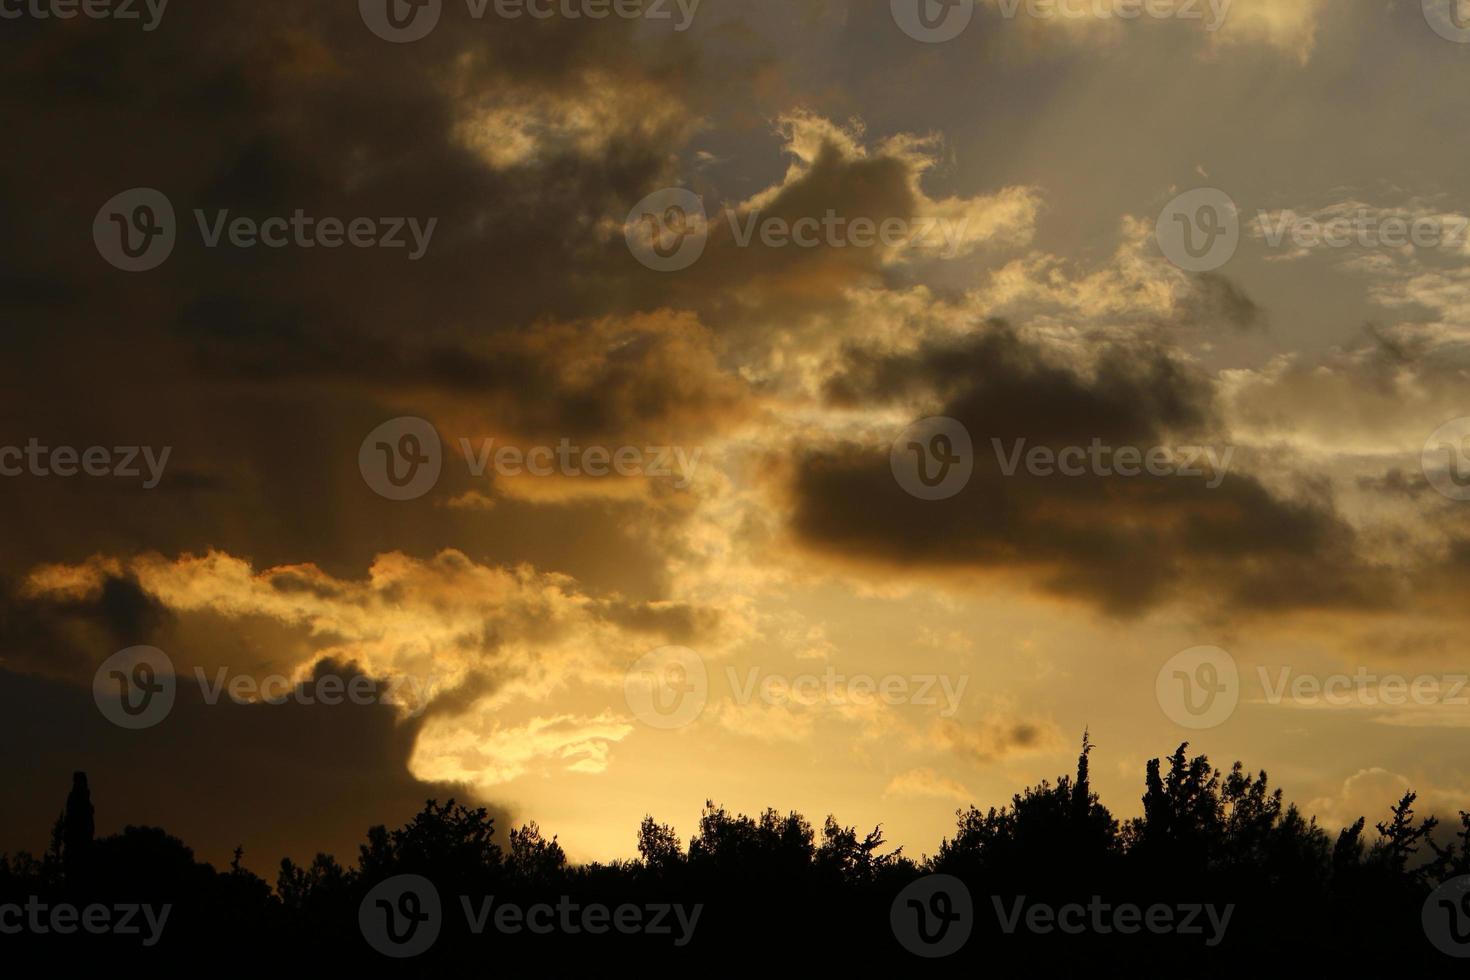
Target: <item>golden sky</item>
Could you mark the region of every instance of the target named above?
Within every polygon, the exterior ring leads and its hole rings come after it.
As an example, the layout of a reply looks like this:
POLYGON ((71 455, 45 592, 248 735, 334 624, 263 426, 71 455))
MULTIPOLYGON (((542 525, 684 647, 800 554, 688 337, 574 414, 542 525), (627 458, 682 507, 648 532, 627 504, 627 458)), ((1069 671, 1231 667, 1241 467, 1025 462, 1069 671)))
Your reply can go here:
POLYGON ((153 31, 110 21, 17 21, 0 64, 9 147, 0 162, 1 447, 169 447, 161 478, 0 476, 7 540, 0 558, 0 725, 24 758, 0 801, 0 848, 40 847, 74 769, 89 770, 101 830, 160 823, 218 862, 239 842, 259 867, 329 849, 347 858, 368 824, 404 820, 426 796, 471 798, 558 836, 573 860, 629 857, 644 814, 691 834, 704 801, 875 825, 913 855, 934 850, 961 805, 999 806, 1023 786, 1068 770, 1089 727, 1096 789, 1116 814, 1137 812, 1144 762, 1187 741, 1219 763, 1261 768, 1326 826, 1377 818, 1410 785, 1427 813, 1470 806, 1463 731, 1470 504, 1444 492, 1440 426, 1469 415, 1470 263, 1464 155, 1469 47, 1416 1, 1218 0, 1191 16, 1116 18, 1091 0, 1049 17, 1003 0, 980 0, 958 36, 933 44, 906 34, 896 1, 708 0, 661 18, 479 17, 451 0, 426 36, 399 44, 379 37, 352 4, 174 3, 153 31), (181 681, 172 715, 138 733, 108 725, 89 694, 99 664, 135 645, 164 650, 181 681), (367 706, 202 703, 195 671, 211 678, 365 673, 394 693, 367 706), (1091 447, 1209 449, 1218 465, 1201 476, 1007 471, 1012 447, 1091 447), (296 214, 401 227, 406 248, 209 243, 220 214, 257 222, 296 214), (952 418, 970 438, 972 474, 952 496, 926 501, 894 474, 912 422, 952 418), (1239 245, 1218 267, 1185 269, 1164 241, 1175 201, 1204 187, 1222 192, 1238 211, 1239 245), (154 269, 125 272, 93 236, 137 187, 158 190, 174 211, 172 252, 154 269), (1202 646, 1225 651, 1239 674, 1225 718, 1193 729, 1165 705, 1175 656, 1202 646), (638 245, 644 217, 694 199, 698 258, 669 270, 638 245), (637 698, 665 696, 670 656, 705 672, 698 714, 673 727, 650 723, 637 698), (432 449, 438 477, 404 495, 373 474, 379 447, 432 449), (812 247, 763 236, 764 223, 828 220, 812 247), (503 448, 543 451, 544 471, 498 462, 503 448), (1310 683, 1354 677, 1351 697, 1311 698, 1310 683), (1394 242, 1394 223, 1444 232, 1435 242, 1394 242), (1311 228, 1351 227, 1347 244, 1323 244, 1311 228), (1422 683, 1410 699, 1380 696, 1398 678, 1422 683), (859 219, 897 234, 862 245, 859 219))

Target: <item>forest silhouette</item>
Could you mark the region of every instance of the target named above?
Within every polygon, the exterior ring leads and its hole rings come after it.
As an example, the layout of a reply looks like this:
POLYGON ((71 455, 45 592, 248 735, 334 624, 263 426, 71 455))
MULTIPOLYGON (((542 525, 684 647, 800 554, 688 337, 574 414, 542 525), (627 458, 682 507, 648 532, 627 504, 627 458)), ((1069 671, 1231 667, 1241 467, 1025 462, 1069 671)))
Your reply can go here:
MULTIPOLYGON (((1238 762, 1225 774, 1182 744, 1171 756, 1147 763, 1141 817, 1120 821, 1098 800, 1088 775, 1093 746, 1085 735, 1075 774, 1029 787, 1000 808, 958 810, 956 828, 932 856, 914 858, 887 847, 880 827, 865 833, 828 816, 819 828, 797 813, 736 814, 709 802, 687 846, 670 827, 647 816, 636 832, 637 860, 573 866, 556 839, 547 840, 534 822, 502 836, 485 809, 431 800, 405 827, 370 827, 352 866, 321 853, 307 867, 282 859, 273 885, 244 867, 241 851, 226 871, 195 860, 187 845, 158 828, 133 826, 99 839, 85 774, 77 773, 45 855, 0 856, 0 905, 170 904, 167 926, 149 947, 136 935, 20 931, 0 935, 6 964, 28 957, 213 965, 210 969, 359 965, 417 974, 452 966, 519 965, 559 974, 570 967, 683 965, 717 973, 803 963, 831 968, 951 969, 961 963, 1018 968, 1038 976, 1221 976, 1337 968, 1447 976, 1464 966, 1427 938, 1429 917, 1443 915, 1448 933, 1470 955, 1470 901, 1437 901, 1441 884, 1470 874, 1470 814, 1460 813, 1460 828, 1437 841, 1435 819, 1416 817, 1414 792, 1386 806, 1370 842, 1364 819, 1332 836, 1238 762), (1085 929, 1076 934, 1003 926, 1019 900, 1025 905, 1231 906, 1224 935, 1085 929), (475 909, 492 896, 494 905, 699 906, 698 925, 678 942, 679 931, 555 929, 548 934, 471 927, 475 909), (411 958, 391 959, 364 936, 366 918, 397 907, 374 891, 410 875, 431 882, 440 904, 432 945, 411 958), (898 923, 910 913, 956 917, 954 900, 901 900, 925 883, 959 880, 973 902, 964 944, 944 959, 905 944, 898 923)), ((404 910, 428 921, 417 898, 404 910)))

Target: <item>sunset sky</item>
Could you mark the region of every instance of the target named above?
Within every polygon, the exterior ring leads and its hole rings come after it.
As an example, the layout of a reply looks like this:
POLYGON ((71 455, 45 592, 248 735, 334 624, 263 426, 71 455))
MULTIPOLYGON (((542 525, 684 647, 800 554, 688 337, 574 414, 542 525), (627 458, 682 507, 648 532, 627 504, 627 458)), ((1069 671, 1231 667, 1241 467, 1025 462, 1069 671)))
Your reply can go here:
POLYGON ((0 795, 0 851, 41 850, 76 769, 89 772, 99 832, 157 823, 220 864, 238 843, 257 872, 325 850, 349 861, 369 824, 404 822, 427 797, 473 799, 510 821, 535 820, 578 861, 630 857, 646 813, 690 835, 705 799, 748 813, 770 806, 884 831, 909 854, 932 853, 963 805, 1000 806, 1025 785, 1069 771, 1088 727, 1095 789, 1120 817, 1139 813, 1144 763, 1185 741, 1223 767, 1240 758, 1331 830, 1367 814, 1370 826, 1411 785, 1425 814, 1470 809, 1470 662, 1470 503, 1436 489, 1436 430, 1470 414, 1470 42, 1433 0, 1237 0, 1224 16, 1115 18, 1090 0, 1054 17, 982 0, 958 37, 932 44, 905 33, 895 0, 707 0, 663 18, 476 17, 458 0, 420 40, 384 41, 354 4, 172 0, 158 23, 29 17, 1 22, 0 447, 169 447, 161 478, 57 474, 0 476, 0 725, 10 762, 0 795), (1206 477, 1006 473, 992 442, 1033 446, 1209 447, 1229 470, 1206 477), (93 703, 94 673, 120 649, 162 649, 181 677, 173 712, 146 730, 119 729, 93 703), (361 671, 402 694, 370 706, 205 702, 194 670, 255 678, 361 671), (953 497, 925 501, 896 479, 889 451, 917 419, 953 418, 972 437, 974 474, 953 497), (1155 684, 1172 657, 1200 646, 1226 650, 1239 668, 1238 706, 1214 728, 1185 728, 1163 706, 1155 684), (234 217, 397 221, 407 247, 248 247, 207 237, 222 211, 234 217), (1201 187, 1219 190, 1239 209, 1239 247, 1219 269, 1181 269, 1159 243, 1172 201, 1201 187), (118 269, 93 236, 114 199, 137 187, 158 190, 177 213, 173 253, 146 272, 118 269), (693 193, 709 218, 703 253, 685 269, 650 269, 635 252, 641 202, 668 188, 693 193), (645 656, 670 646, 694 651, 708 673, 704 710, 680 727, 650 725, 632 706, 645 656), (476 451, 567 446, 668 458, 667 475, 499 474, 476 451), (440 448, 438 481, 413 499, 391 500, 368 474, 382 426, 396 449, 401 418, 425 419, 440 448), (771 245, 745 221, 828 217, 929 230, 889 244, 771 245), (1269 692, 1287 676, 1431 679, 1407 704, 1367 694, 1325 704, 1269 692), (1274 235, 1301 218, 1369 227, 1340 247, 1274 235), (902 678, 928 697, 855 697, 857 678, 902 678), (1392 221, 1448 229, 1437 244, 1392 243, 1392 221), (805 675, 839 678, 788 698, 757 693, 805 675))

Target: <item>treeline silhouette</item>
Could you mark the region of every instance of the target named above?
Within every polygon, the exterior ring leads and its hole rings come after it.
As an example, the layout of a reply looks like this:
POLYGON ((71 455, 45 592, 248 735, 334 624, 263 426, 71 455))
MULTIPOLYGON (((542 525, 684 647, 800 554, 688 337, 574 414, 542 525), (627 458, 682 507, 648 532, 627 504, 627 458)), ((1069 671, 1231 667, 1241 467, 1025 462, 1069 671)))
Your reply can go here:
POLYGON ((577 866, 531 822, 501 836, 485 809, 432 801, 405 827, 371 827, 352 866, 323 853, 305 867, 283 859, 273 886, 244 867, 239 850, 227 871, 199 862, 184 843, 157 828, 130 827, 98 839, 85 775, 78 773, 45 855, 0 856, 0 903, 167 903, 173 907, 161 940, 146 949, 137 936, 0 934, 0 964, 24 952, 59 961, 72 957, 206 964, 215 972, 339 968, 347 963, 424 975, 451 966, 524 966, 561 975, 567 968, 624 962, 638 970, 668 963, 719 973, 808 965, 867 970, 881 965, 908 970, 1014 967, 1039 976, 1219 976, 1330 969, 1446 976, 1465 967, 1429 944, 1419 916, 1436 884, 1470 872, 1470 813, 1443 843, 1434 839, 1435 820, 1416 818, 1412 791, 1386 809, 1370 843, 1363 819, 1332 837, 1239 763, 1224 774, 1185 746, 1147 765, 1142 817, 1119 822, 1099 800, 1088 777, 1093 744, 1084 736, 1075 774, 1025 789, 1002 808, 959 810, 954 834, 932 856, 917 860, 887 847, 879 827, 865 833, 828 816, 819 829, 798 813, 734 814, 709 802, 687 847, 670 827, 647 817, 636 832, 637 860, 577 866), (590 934, 471 933, 459 896, 517 904, 702 905, 692 940, 679 947, 669 935, 590 934), (1005 932, 995 902, 1008 908, 1022 895, 1030 903, 1233 904, 1228 930, 1215 946, 1196 935, 1005 932), (889 917, 897 895, 913 882, 937 873, 961 879, 973 897, 974 931, 960 952, 939 961, 917 958, 897 940, 889 917), (358 911, 376 884, 410 873, 431 880, 442 899, 443 929, 431 949, 410 960, 390 960, 367 945, 358 911))

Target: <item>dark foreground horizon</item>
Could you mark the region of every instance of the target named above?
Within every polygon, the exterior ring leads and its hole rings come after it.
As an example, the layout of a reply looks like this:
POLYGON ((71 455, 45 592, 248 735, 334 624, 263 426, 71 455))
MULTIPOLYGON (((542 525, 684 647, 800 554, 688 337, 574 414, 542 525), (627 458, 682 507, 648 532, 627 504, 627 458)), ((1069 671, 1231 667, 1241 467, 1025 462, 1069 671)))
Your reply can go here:
POLYGON ((919 860, 886 848, 881 826, 865 834, 828 816, 819 829, 797 813, 732 814, 710 801, 688 846, 650 815, 637 830, 637 860, 575 866, 533 821, 502 834, 487 810, 431 800, 407 826, 370 828, 353 865, 323 853, 305 867, 283 858, 273 885, 244 866, 243 853, 223 872, 196 860, 187 845, 158 827, 132 827, 99 839, 86 774, 77 773, 45 855, 0 855, 0 956, 45 962, 184 966, 208 961, 231 973, 242 943, 288 976, 334 963, 428 975, 476 964, 553 971, 618 962, 724 973, 775 967, 949 969, 963 963, 1028 971, 1038 976, 1108 976, 1169 971, 1209 977, 1288 968, 1451 976, 1470 953, 1470 813, 1452 832, 1414 814, 1415 793, 1389 803, 1370 841, 1362 818, 1332 838, 1238 762, 1225 774, 1183 746, 1146 767, 1143 817, 1119 823, 1090 788, 1091 742, 1085 735, 1075 774, 1027 788, 998 810, 958 809, 955 834, 919 860))

